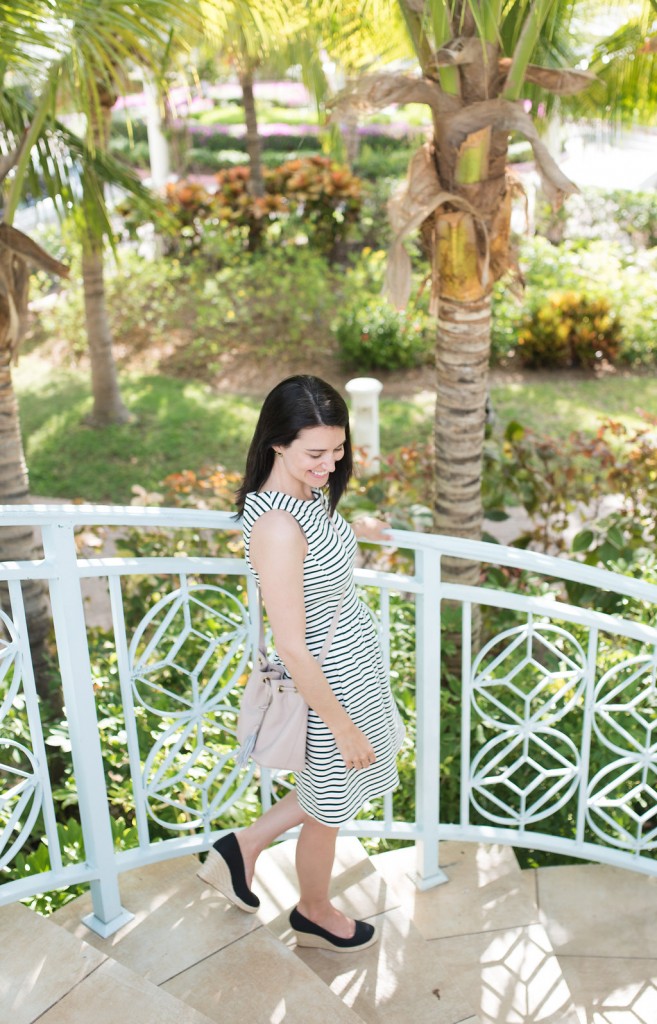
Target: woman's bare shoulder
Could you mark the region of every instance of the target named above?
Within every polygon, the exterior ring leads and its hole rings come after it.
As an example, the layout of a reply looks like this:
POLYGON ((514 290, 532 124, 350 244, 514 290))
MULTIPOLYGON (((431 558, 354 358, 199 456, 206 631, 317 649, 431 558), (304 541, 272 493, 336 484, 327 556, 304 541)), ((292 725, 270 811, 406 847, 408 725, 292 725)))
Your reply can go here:
POLYGON ((271 543, 279 543, 288 546, 292 543, 305 544, 305 539, 302 529, 292 513, 281 509, 271 509, 261 514, 253 525, 251 533, 252 539, 258 538, 266 540, 271 543))

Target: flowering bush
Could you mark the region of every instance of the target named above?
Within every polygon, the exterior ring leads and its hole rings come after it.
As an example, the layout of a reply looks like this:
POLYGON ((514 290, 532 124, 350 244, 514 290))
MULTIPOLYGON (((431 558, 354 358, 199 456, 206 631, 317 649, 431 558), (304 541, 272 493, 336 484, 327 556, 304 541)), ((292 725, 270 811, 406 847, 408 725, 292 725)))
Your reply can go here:
POLYGON ((532 368, 545 367, 579 367, 590 368, 604 359, 611 363, 617 359, 621 343, 621 326, 619 320, 612 313, 608 299, 572 291, 555 293, 549 296, 547 301, 525 318, 518 336, 520 358, 525 365, 532 368))
MULTIPOLYGON (((191 248, 202 246, 205 226, 210 222, 232 229, 246 238, 263 233, 272 223, 285 224, 297 234, 301 229, 311 245, 331 259, 337 257, 351 226, 357 222, 362 204, 362 182, 347 168, 321 156, 310 156, 287 161, 274 168, 264 168, 265 195, 255 198, 249 193, 250 168, 246 164, 222 170, 215 175, 216 189, 211 191, 201 184, 185 179, 167 186, 163 204, 156 216, 158 232, 171 240, 173 248, 179 248, 181 238, 191 240, 191 248)), ((147 215, 128 198, 119 208, 127 228, 133 233, 147 215)))

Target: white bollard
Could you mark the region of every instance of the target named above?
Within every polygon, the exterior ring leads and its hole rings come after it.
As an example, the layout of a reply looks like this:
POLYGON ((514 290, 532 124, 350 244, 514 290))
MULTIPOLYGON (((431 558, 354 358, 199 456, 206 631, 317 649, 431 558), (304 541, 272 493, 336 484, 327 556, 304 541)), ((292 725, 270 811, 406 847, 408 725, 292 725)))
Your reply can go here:
POLYGON ((361 460, 362 467, 365 472, 374 472, 379 468, 380 446, 379 419, 379 395, 384 385, 375 378, 361 377, 350 380, 345 386, 351 401, 351 437, 354 448, 361 450, 363 458, 361 460))
POLYGON ((150 75, 145 72, 143 81, 146 103, 146 117, 151 175, 151 185, 154 190, 163 189, 167 182, 170 174, 170 163, 169 144, 163 130, 162 105, 162 97, 150 75))

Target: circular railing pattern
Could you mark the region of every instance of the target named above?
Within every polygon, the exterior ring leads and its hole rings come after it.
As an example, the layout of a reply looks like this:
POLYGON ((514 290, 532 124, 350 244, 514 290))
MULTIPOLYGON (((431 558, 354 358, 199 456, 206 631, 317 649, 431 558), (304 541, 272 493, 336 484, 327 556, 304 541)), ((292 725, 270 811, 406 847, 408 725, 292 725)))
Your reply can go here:
POLYGON ((155 742, 143 753, 142 790, 148 813, 155 821, 173 831, 197 829, 219 818, 246 790, 254 771, 239 769, 235 763, 235 733, 237 705, 230 695, 245 675, 250 653, 248 611, 235 595, 219 587, 201 584, 189 587, 182 586, 160 599, 140 622, 129 648, 131 678, 136 704, 143 709, 155 742))
POLYGON ((657 848, 657 652, 628 659, 608 670, 600 679, 595 689, 593 728, 595 736, 604 749, 619 755, 617 759, 604 765, 590 780, 587 792, 587 822, 594 833, 606 843, 637 853, 649 852, 657 848))
POLYGON ((5 783, 0 799, 0 868, 9 863, 30 837, 33 827, 42 807, 42 784, 35 756, 26 746, 16 741, 0 739, 0 775, 5 783))
MULTIPOLYGON (((29 837, 42 805, 42 785, 36 757, 23 743, 4 737, 0 739, 0 778, 3 787, 0 796, 0 868, 8 863, 23 846, 29 837)), ((19 634, 13 622, 4 612, 0 611, 0 691, 3 695, 0 711, 0 727, 5 723, 21 691, 22 679, 22 666, 19 634)))
POLYGON ((475 722, 495 733, 477 752, 470 767, 470 802, 485 820, 508 826, 525 826, 545 819, 566 803, 577 790, 581 763, 580 751, 571 738, 558 728, 558 724, 582 699, 586 678, 586 657, 578 640, 563 627, 529 618, 527 622, 498 634, 485 645, 474 660, 471 675, 471 700, 475 722))

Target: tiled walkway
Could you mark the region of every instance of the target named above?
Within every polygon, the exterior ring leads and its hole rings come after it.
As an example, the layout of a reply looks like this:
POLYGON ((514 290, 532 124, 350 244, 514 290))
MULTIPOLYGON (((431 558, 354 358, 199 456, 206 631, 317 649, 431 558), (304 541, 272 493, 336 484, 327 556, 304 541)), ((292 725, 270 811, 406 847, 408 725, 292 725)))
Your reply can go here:
POLYGON ((347 913, 377 921, 382 933, 380 943, 356 955, 296 948, 286 917, 295 900, 293 842, 273 848, 259 862, 256 888, 263 902, 257 915, 244 915, 196 878, 197 859, 190 857, 132 871, 122 878, 123 903, 136 916, 121 931, 104 941, 79 922, 90 909, 88 896, 71 903, 47 921, 19 905, 0 909, 0 1024, 193 1024, 240 1022, 244 1024, 376 1024, 467 1024, 657 1024, 657 879, 597 865, 580 865, 521 872, 510 848, 444 842, 440 860, 450 882, 427 892, 418 892, 409 877, 415 865, 412 847, 369 859, 356 839, 340 839, 334 881, 335 900, 347 913))

